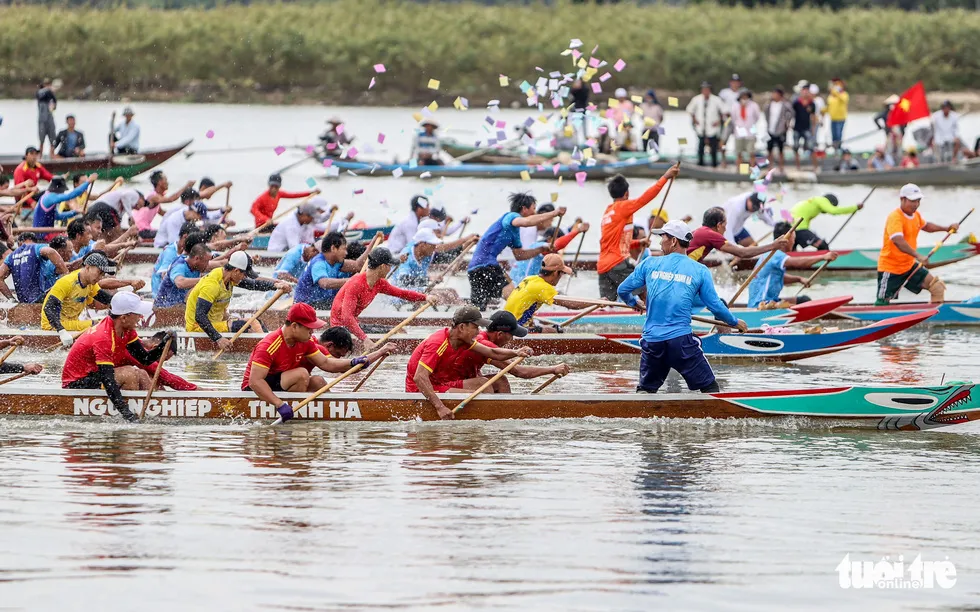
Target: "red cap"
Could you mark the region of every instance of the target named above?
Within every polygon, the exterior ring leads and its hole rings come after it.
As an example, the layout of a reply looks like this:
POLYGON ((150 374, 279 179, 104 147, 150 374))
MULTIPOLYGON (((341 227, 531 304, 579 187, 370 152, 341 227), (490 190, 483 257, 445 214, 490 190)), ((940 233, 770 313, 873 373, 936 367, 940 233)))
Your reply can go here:
POLYGON ((319 329, 327 325, 326 322, 318 319, 314 308, 308 304, 304 303, 295 303, 289 310, 287 314, 287 321, 299 324, 313 330, 319 329))

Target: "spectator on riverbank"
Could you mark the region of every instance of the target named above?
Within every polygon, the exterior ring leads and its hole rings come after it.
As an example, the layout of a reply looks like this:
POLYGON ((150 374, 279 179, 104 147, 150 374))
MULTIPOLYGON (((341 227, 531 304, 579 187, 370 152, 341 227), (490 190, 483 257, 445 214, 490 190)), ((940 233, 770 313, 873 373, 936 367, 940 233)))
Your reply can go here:
POLYGON ((832 143, 836 151, 841 151, 844 128, 848 114, 849 94, 847 93, 845 83, 838 77, 834 77, 830 83, 830 89, 828 99, 828 112, 831 122, 831 133, 832 143))
POLYGON ((761 116, 760 106, 752 98, 752 91, 743 88, 738 95, 737 101, 730 110, 732 128, 735 139, 736 165, 740 167, 743 162, 743 154, 745 158, 745 163, 751 163, 755 152, 756 136, 756 127, 761 116))
POLYGON ((720 148, 722 155, 722 168, 727 166, 727 157, 726 153, 728 139, 734 135, 734 128, 731 120, 732 116, 732 111, 739 98, 739 92, 744 88, 739 74, 735 73, 731 75, 728 86, 720 91, 718 97, 723 101, 723 125, 720 140, 720 148))
POLYGON ((691 117, 694 130, 698 137, 698 166, 705 166, 704 151, 706 145, 710 150, 712 167, 717 167, 718 161, 719 144, 724 112, 722 100, 716 95, 712 94, 712 88, 710 82, 704 81, 701 85, 701 93, 690 101, 686 110, 691 117))
POLYGON ((646 93, 640 108, 644 118, 643 150, 647 152, 650 148, 650 142, 653 142, 655 150, 659 148, 659 133, 664 115, 664 110, 659 101, 654 90, 650 88, 646 93))
POLYGON ((778 150, 778 165, 780 172, 784 172, 785 160, 784 150, 788 132, 793 120, 793 110, 791 106, 784 98, 785 92, 781 87, 775 87, 772 92, 769 104, 766 106, 765 113, 769 139, 767 147, 768 151, 768 160, 771 165, 775 163, 773 152, 778 150))

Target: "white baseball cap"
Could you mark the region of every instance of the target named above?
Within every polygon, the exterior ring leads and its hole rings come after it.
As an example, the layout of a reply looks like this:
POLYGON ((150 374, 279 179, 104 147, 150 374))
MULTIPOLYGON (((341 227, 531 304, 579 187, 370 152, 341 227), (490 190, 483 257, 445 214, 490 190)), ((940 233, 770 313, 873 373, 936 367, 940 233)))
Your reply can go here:
POLYGON ((110 311, 112 315, 119 315, 138 314, 145 317, 153 313, 153 308, 151 303, 141 300, 135 293, 119 291, 111 298, 110 311))
POLYGON ((438 238, 432 230, 427 228, 420 228, 413 237, 412 242, 415 243, 423 243, 435 245, 442 244, 442 240, 438 238))
POLYGON ((901 198, 916 201, 921 200, 923 196, 921 189, 916 184, 908 183, 902 187, 899 194, 901 198))
POLYGON ((665 234, 686 242, 690 242, 693 237, 688 225, 682 221, 678 220, 670 220, 662 228, 650 230, 652 234, 661 235, 665 234))
POLYGON ((248 254, 242 251, 237 251, 231 255, 228 261, 228 266, 244 271, 247 277, 252 278, 257 278, 258 274, 253 270, 252 261, 248 254))
POLYGON ((434 219, 429 218, 425 218, 418 224, 417 230, 427 229, 433 231, 442 229, 442 223, 434 219))
POLYGON ((628 93, 626 89, 621 87, 615 90, 614 94, 616 98, 618 98, 627 97, 628 93))

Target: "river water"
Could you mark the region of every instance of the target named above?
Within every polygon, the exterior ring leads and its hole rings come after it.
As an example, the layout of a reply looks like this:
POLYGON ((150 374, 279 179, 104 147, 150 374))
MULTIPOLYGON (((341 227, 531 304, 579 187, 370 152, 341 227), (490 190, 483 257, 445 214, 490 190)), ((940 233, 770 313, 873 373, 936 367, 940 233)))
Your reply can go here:
MULTIPOLYGON (((6 418, 0 426, 0 609, 29 610, 206 610, 518 609, 567 610, 730 609, 969 609, 980 598, 980 553, 975 545, 978 461, 977 427, 907 434, 832 428, 808 421, 740 422, 651 420, 299 425, 269 430, 242 423, 171 426, 6 418), (844 589, 836 569, 847 554, 850 561, 948 560, 956 566, 956 585, 926 589, 844 589)), ((301 158, 288 152, 278 157, 271 148, 309 142, 330 114, 340 114, 363 141, 375 142, 377 159, 407 154, 412 109, 378 109, 137 104, 146 148, 193 137, 194 157, 179 156, 164 167, 174 185, 204 175, 233 180, 234 220, 249 226, 248 206, 271 172, 301 158), (208 156, 203 150, 268 144, 268 151, 208 156)), ((879 383, 928 384, 980 376, 974 329, 915 328, 875 344, 791 365, 716 365, 725 390, 879 383)), ((507 192, 529 188, 543 201, 555 190, 571 214, 596 223, 608 199, 601 184, 458 179, 438 184, 391 178, 326 179, 318 166, 306 162, 285 174, 285 189, 300 189, 312 177, 332 201, 371 224, 401 218, 411 195, 426 188, 457 217, 479 208, 471 227, 480 231, 504 210, 507 192)), ((556 392, 621 392, 635 385, 637 360, 630 356, 567 357, 574 373, 552 386, 556 392)), ((206 388, 236 388, 245 358, 183 354, 171 365, 206 388)), ((879 246, 884 215, 898 203, 893 190, 879 190, 839 238, 840 247, 879 246)), ((678 181, 667 204, 672 216, 701 213, 738 192, 733 188, 678 181)), ((34 139, 33 104, 1 101, 0 151, 15 151, 34 139)), ((929 189, 922 209, 926 218, 948 224, 976 204, 973 189, 929 189)), ((98 141, 112 107, 106 104, 63 102, 58 113, 74 112, 91 143, 98 141)), ((952 299, 980 293, 980 273, 974 261, 940 269, 952 299)), ((873 299, 873 281, 828 278, 808 294, 873 299)), ((381 368, 364 390, 380 392, 402 386, 406 357, 398 357, 381 368)), ((47 365, 31 388, 58 385, 62 352, 18 355, 47 365)), ((436 113, 452 129, 476 130, 486 111, 436 113)), ((575 277, 569 294, 595 295, 595 275, 575 277)), ((788 187, 786 206, 823 188, 788 187)), ((814 229, 831 235, 844 219, 819 219, 814 229)), ((865 189, 838 189, 842 201, 862 199, 865 189)), ((666 131, 686 129, 683 116, 670 114, 666 131)), ((509 123, 524 120, 525 111, 500 111, 509 123)), ((980 130, 980 120, 963 125, 968 140, 980 130)), ((719 292, 731 296, 735 281, 720 279, 719 292)), ((235 298, 251 305, 264 301, 255 294, 235 298)), ((590 232, 585 251, 595 250, 598 232, 590 232)), ((671 377, 666 389, 681 392, 683 383, 671 377)), ((854 115, 855 134, 867 117, 854 115)), ((450 284, 466 294, 462 278, 450 284)), ((146 265, 128 274, 147 275, 146 265)))

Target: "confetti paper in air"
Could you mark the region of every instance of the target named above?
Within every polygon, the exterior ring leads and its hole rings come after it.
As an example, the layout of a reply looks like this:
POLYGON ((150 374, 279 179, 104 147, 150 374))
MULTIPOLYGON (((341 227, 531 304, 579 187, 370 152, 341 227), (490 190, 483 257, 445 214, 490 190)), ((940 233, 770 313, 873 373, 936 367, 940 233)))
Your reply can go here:
POLYGON ((585 181, 587 177, 587 173, 583 171, 575 173, 576 182, 581 186, 584 186, 585 181))
POLYGON ((588 81, 589 80, 598 72, 597 69, 591 67, 586 69, 584 76, 583 74, 583 79, 588 81))
POLYGON ((626 66, 626 62, 623 59, 619 58, 613 67, 617 72, 621 72, 626 66))
POLYGON ((355 158, 357 155, 358 151, 356 147, 350 147, 346 152, 347 156, 350 158, 355 158))
POLYGON ((559 193, 557 192, 551 192, 550 196, 552 204, 557 202, 559 197, 559 193))
POLYGON ((530 89, 531 91, 532 87, 528 81, 524 80, 525 81, 522 81, 519 87, 520 87, 521 91, 525 93, 526 94, 530 89))
POLYGON ((587 65, 587 62, 584 57, 580 58, 579 58, 576 65, 580 68, 584 69, 587 65))
POLYGON ((749 174, 750 170, 750 166, 746 163, 743 163, 739 165, 739 173, 745 175, 749 174))
POLYGON ((781 209, 780 212, 781 218, 785 221, 792 223, 793 219, 792 215, 790 211, 785 209, 781 209))
POLYGON ((457 97, 453 105, 458 110, 464 111, 468 109, 468 100, 461 97, 457 97))
POLYGON ((403 169, 399 167, 400 168, 395 168, 392 172, 392 176, 395 178, 400 178, 403 174, 404 173, 403 169))
POLYGON ((573 50, 572 52, 572 56, 575 61, 579 60, 582 56, 581 52, 577 51, 578 50, 573 50))
POLYGON ((385 73, 386 71, 385 65, 381 63, 377 64, 375 64, 373 68, 376 73, 385 73))
POLYGON ((681 146, 685 146, 687 143, 687 139, 685 138, 678 138, 678 145, 681 146))
POLYGON ((679 100, 675 97, 668 97, 668 105, 671 107, 677 108, 679 104, 678 101, 679 100))
POLYGON ((313 146, 312 145, 308 145, 305 149, 306 153, 309 155, 313 155, 315 150, 313 146))
POLYGON ((332 166, 327 168, 327 176, 330 177, 338 177, 340 172, 339 173, 339 168, 335 166, 332 166))
POLYGON ((373 88, 374 87, 376 83, 376 79, 373 77, 372 77, 368 87, 369 90, 373 88))
POLYGON ((602 74, 599 79, 600 82, 604 82, 608 80, 612 77, 611 73, 605 72, 607 73, 602 74))
POLYGON ((598 43, 593 49, 590 54, 594 56, 597 51, 599 47, 598 43))
POLYGON ((385 134, 383 133, 379 133, 377 139, 377 140, 379 144, 383 144, 385 140, 385 134))
POLYGON ((497 138, 499 141, 503 141, 507 139, 506 131, 502 130, 498 130, 497 133, 497 138))
POLYGON ((594 57, 590 57, 588 64, 590 67, 595 68, 599 66, 600 61, 599 59, 594 57))
POLYGON ((426 188, 423 190, 423 194, 428 197, 429 197, 433 196, 434 192, 431 188, 426 188))
POLYGON ((433 101, 426 107, 429 111, 434 112, 439 108, 437 101, 433 101))
POLYGON ((665 127, 661 125, 657 127, 657 130, 659 135, 665 135, 666 133, 665 127))
POLYGON ((506 126, 506 121, 502 120, 497 120, 495 124, 496 128, 505 128, 506 126))
POLYGON ((430 178, 432 175, 430 171, 425 171, 419 175, 419 178, 424 179, 430 178))
POLYGON ((583 43, 580 39, 574 38, 570 41, 568 48, 573 49, 580 48, 583 44, 583 43))
POLYGON ((637 95, 632 95, 631 97, 631 101, 637 104, 641 104, 643 100, 641 96, 637 95))
POLYGON ((413 120, 414 118, 416 122, 421 122, 422 118, 422 117, 421 113, 417 112, 416 112, 412 114, 413 120))
POLYGON ((427 85, 429 89, 438 90, 440 86, 440 81, 435 79, 430 79, 427 85))
POLYGON ((342 135, 344 133, 344 129, 345 129, 343 124, 338 124, 335 129, 335 130, 338 135, 342 135))
POLYGON ((528 171, 523 169, 520 173, 521 180, 524 181, 528 181, 530 180, 530 176, 528 171))
POLYGON ((504 75, 499 75, 499 83, 501 87, 505 87, 509 85, 509 77, 508 77, 504 75))
POLYGON ((282 155, 286 150, 287 149, 283 146, 276 146, 274 150, 275 154, 278 156, 282 155))
POLYGON ((560 168, 560 164, 556 163, 552 166, 552 168, 553 174, 557 176, 559 172, 560 168))
POLYGON ((593 93, 601 93, 602 89, 600 83, 594 81, 591 85, 593 93))
POLYGON ((215 134, 213 130, 208 130, 206 133, 206 138, 211 139, 213 138, 215 134))
POLYGON ((316 186, 316 182, 314 178, 310 177, 306 179, 306 184, 310 189, 314 189, 316 186))
POLYGON ((559 176, 558 181, 558 185, 561 186, 563 181, 563 177, 559 176))
POLYGON ((591 159, 593 154, 591 148, 587 148, 582 151, 582 153, 584 158, 587 159, 591 159))
POLYGON ((329 158, 325 158, 322 163, 324 168, 329 168, 333 165, 333 160, 329 158))
POLYGON ((408 164, 410 169, 418 168, 417 167, 417 160, 413 159, 411 159, 408 164))
POLYGON ((353 191, 353 195, 358 195, 363 194, 364 190, 365 189, 357 189, 353 191))
POLYGON ((619 108, 620 104, 619 100, 614 98, 609 98, 607 104, 610 109, 617 108, 619 108))

